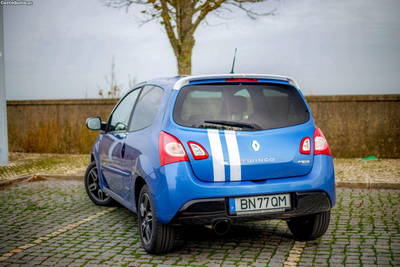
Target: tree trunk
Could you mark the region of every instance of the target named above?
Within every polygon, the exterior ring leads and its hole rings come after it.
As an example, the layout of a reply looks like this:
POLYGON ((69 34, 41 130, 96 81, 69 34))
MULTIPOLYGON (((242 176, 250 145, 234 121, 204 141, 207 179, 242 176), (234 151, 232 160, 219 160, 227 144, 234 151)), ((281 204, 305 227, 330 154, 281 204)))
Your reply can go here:
POLYGON ((178 69, 178 74, 179 76, 184 75, 191 75, 191 52, 190 55, 183 56, 179 56, 177 59, 178 69))
POLYGON ((182 45, 178 48, 180 48, 178 52, 176 55, 178 67, 178 75, 191 75, 191 71, 192 63, 191 59, 192 57, 192 50, 194 46, 194 40, 195 39, 191 38, 192 40, 188 42, 186 42, 182 45))
POLYGON ((175 51, 177 57, 178 69, 178 75, 191 75, 191 65, 192 50, 194 46, 195 42, 192 31, 193 27, 192 23, 192 19, 194 12, 193 10, 194 6, 192 1, 177 1, 177 17, 176 15, 177 31, 178 51, 175 51))

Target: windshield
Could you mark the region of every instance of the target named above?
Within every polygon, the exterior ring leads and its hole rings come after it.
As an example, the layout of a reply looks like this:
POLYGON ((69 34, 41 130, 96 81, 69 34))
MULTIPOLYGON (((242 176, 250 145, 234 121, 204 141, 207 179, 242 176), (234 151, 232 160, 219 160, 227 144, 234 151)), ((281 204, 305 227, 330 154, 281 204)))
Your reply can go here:
POLYGON ((199 128, 230 129, 236 130, 253 131, 270 129, 290 126, 300 124, 306 122, 310 119, 310 115, 306 105, 297 90, 293 87, 288 85, 259 83, 243 84, 239 83, 233 84, 212 84, 190 85, 185 87, 180 90, 174 109, 173 117, 176 123, 183 126, 199 128))

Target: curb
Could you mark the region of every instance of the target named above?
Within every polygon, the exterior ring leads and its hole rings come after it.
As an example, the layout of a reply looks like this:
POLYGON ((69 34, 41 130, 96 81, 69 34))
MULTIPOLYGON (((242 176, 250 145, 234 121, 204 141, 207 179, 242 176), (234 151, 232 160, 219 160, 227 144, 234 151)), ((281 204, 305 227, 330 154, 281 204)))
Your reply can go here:
POLYGON ((73 175, 55 174, 35 174, 35 176, 39 176, 48 179, 57 180, 74 181, 83 181, 84 179, 84 174, 80 175, 73 175))
POLYGON ((337 181, 336 183, 336 187, 338 188, 359 189, 389 189, 400 190, 400 183, 396 182, 377 181, 367 182, 344 181, 337 181))
POLYGON ((14 185, 18 183, 21 183, 26 181, 32 178, 32 175, 30 174, 25 174, 27 175, 23 175, 12 177, 12 178, 1 181, 0 182, 0 189, 1 189, 14 185))
POLYGON ((23 175, 17 176, 4 180, 0 181, 0 190, 20 183, 29 181, 31 180, 32 182, 37 181, 49 180, 70 181, 83 181, 84 179, 84 175, 74 175, 52 174, 25 174, 23 175))
MULTIPOLYGON (((17 176, 6 180, 0 181, 0 189, 14 185, 20 183, 31 180, 50 180, 73 181, 84 181, 84 175, 75 175, 53 174, 27 174, 25 175, 17 176)), ((336 181, 336 188, 359 189, 387 189, 400 190, 400 183, 398 182, 375 181, 369 182, 345 181, 336 181)))

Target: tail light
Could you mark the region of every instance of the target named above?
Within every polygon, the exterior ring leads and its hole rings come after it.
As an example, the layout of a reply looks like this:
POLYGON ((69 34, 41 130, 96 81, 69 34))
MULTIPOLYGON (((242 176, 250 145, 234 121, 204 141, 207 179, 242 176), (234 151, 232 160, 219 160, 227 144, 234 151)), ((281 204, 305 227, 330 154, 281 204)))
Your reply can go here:
POLYGON ((169 134, 162 131, 161 131, 159 139, 159 150, 160 156, 161 166, 171 163, 183 161, 188 161, 188 158, 184 148, 181 142, 175 137, 169 134))
POLYGON ((195 160, 200 160, 208 158, 208 154, 206 150, 199 144, 195 142, 189 141, 188 144, 192 154, 195 160))
POLYGON ((311 152, 311 141, 310 137, 305 137, 301 142, 300 148, 300 152, 303 154, 310 154, 311 152))
POLYGON ((316 128, 314 132, 314 155, 320 154, 331 155, 331 152, 328 143, 321 130, 317 127, 316 128))

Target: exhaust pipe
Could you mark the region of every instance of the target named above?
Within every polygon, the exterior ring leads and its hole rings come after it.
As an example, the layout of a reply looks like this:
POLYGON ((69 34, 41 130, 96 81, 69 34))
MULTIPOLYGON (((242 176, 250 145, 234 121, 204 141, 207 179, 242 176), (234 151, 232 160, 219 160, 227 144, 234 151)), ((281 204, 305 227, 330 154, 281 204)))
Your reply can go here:
POLYGON ((214 231, 217 235, 225 235, 230 229, 230 222, 226 219, 222 219, 224 220, 218 220, 213 223, 212 227, 214 231))

